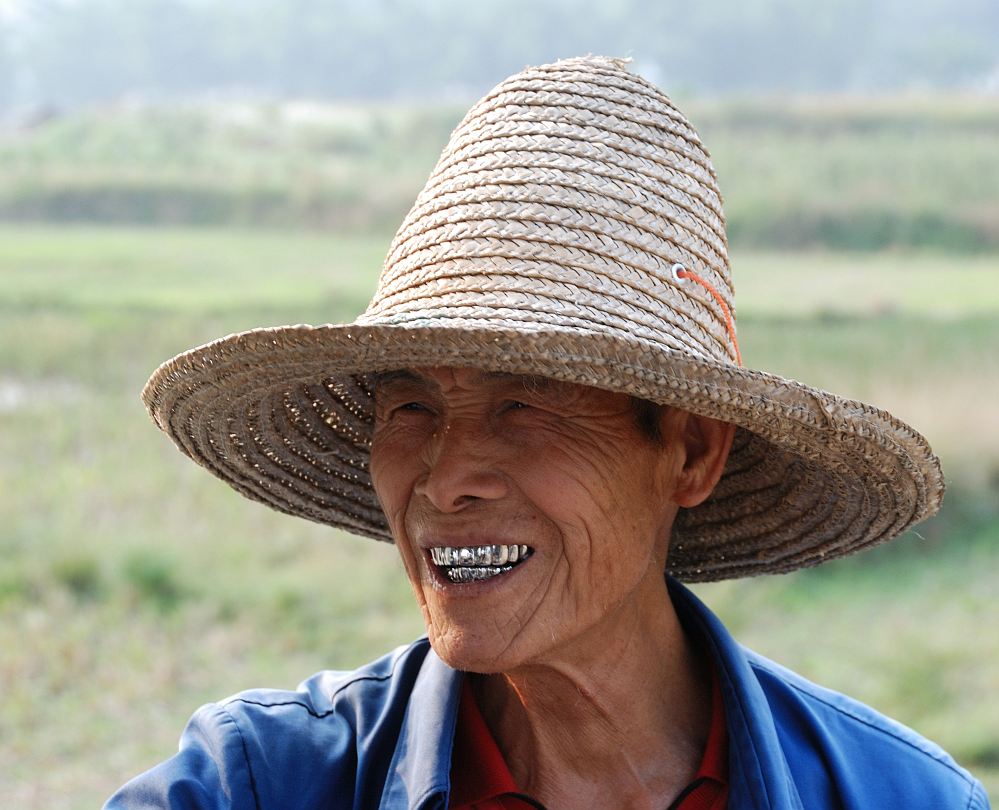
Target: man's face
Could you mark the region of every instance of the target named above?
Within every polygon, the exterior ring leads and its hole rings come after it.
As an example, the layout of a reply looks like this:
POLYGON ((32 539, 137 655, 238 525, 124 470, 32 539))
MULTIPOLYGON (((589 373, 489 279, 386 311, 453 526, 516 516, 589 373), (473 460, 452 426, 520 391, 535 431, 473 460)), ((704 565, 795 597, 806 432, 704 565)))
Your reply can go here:
POLYGON ((452 667, 490 673, 541 660, 569 645, 597 641, 612 618, 650 598, 665 599, 663 578, 669 529, 677 509, 668 500, 678 465, 669 452, 669 440, 656 444, 639 431, 629 397, 578 385, 463 369, 435 368, 381 375, 375 382, 376 418, 370 464, 373 481, 424 616, 434 650, 452 667))

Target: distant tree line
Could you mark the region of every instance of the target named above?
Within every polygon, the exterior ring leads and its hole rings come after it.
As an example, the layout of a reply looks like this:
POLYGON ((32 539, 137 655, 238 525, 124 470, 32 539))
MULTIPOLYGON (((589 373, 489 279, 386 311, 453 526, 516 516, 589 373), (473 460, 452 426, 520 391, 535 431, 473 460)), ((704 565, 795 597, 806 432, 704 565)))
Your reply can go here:
POLYGON ((916 87, 950 88, 999 83, 999 2, 988 0, 740 0, 691 3, 685 0, 264 0, 24 0, 0 6, 0 110, 17 105, 73 106, 131 96, 156 99, 210 93, 264 97, 375 98, 469 98, 525 65, 588 52, 634 57, 637 69, 674 92, 701 93, 876 91, 916 87))

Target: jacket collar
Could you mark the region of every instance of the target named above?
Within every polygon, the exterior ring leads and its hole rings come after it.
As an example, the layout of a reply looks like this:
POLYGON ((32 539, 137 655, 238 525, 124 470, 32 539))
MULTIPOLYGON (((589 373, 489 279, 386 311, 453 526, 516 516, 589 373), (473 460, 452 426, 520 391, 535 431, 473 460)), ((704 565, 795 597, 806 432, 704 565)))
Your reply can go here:
MULTIPOLYGON (((729 743, 729 810, 802 810, 802 804, 781 747, 768 701, 750 666, 745 650, 737 644, 716 616, 684 586, 669 577, 669 593, 683 627, 712 660, 718 676, 724 702, 729 743)), ((404 807, 414 810, 445 810, 448 802, 450 763, 463 675, 440 660, 424 638, 425 657, 412 688, 380 804, 381 810, 404 807)))
POLYGON ((411 691, 403 719, 398 741, 386 779, 379 808, 383 810, 393 810, 404 807, 415 810, 445 810, 449 791, 450 765, 463 674, 447 666, 430 647, 425 638, 426 654, 411 691))
POLYGON ((724 702, 729 743, 729 810, 769 809, 800 810, 803 806, 779 741, 771 709, 762 688, 752 670, 744 648, 735 641, 717 617, 690 591, 672 578, 668 578, 670 596, 684 629, 711 659, 719 678, 724 702))

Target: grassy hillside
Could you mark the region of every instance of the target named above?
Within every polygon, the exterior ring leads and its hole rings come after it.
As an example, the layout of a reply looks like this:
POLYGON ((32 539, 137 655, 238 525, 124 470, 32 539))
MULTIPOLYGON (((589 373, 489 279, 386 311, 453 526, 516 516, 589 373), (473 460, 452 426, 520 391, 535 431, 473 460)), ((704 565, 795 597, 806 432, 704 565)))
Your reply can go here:
MULTIPOLYGON (((245 500, 180 455, 151 425, 136 397, 152 368, 177 352, 231 331, 272 324, 348 320, 366 304, 388 238, 222 230, 73 229, 0 227, 0 678, 0 737, 4 742, 0 807, 94 807, 123 780, 172 753, 186 718, 201 703, 253 685, 292 686, 317 668, 354 666, 418 634, 422 628, 394 549, 274 513, 245 500)), ((994 623, 999 539, 999 421, 992 406, 999 394, 999 258, 949 259, 931 255, 775 254, 735 252, 741 342, 747 362, 883 405, 915 423, 938 447, 951 488, 941 516, 897 543, 809 572, 697 588, 744 642, 821 682, 844 690, 931 735, 999 790, 999 711, 995 706, 999 637, 987 631, 994 623)))
MULTIPOLYGON (((423 182, 462 111, 455 107, 290 105, 118 106, 41 120, 33 126, 0 131, 0 221, 72 222, 268 226, 341 231, 394 228, 423 182)), ((688 102, 681 104, 712 151, 726 198, 731 240, 735 246, 875 250, 890 247, 929 247, 965 253, 999 248, 999 149, 999 107, 989 98, 931 97, 904 100, 872 99, 688 102)))

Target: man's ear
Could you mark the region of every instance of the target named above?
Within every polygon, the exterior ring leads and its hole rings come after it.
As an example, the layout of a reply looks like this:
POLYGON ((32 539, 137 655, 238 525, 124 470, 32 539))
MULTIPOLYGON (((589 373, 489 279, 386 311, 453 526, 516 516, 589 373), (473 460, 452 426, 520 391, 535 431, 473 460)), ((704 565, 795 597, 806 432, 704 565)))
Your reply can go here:
POLYGON ((679 433, 677 440, 685 452, 684 462, 678 477, 672 500, 679 506, 688 508, 698 505, 710 495, 722 474, 734 439, 735 425, 711 418, 682 411, 681 423, 674 426, 679 433))

